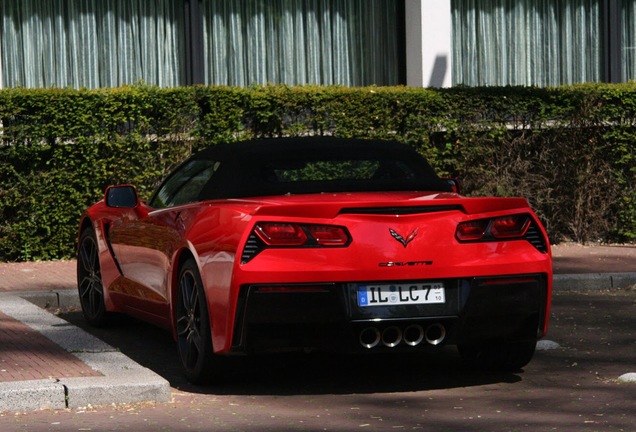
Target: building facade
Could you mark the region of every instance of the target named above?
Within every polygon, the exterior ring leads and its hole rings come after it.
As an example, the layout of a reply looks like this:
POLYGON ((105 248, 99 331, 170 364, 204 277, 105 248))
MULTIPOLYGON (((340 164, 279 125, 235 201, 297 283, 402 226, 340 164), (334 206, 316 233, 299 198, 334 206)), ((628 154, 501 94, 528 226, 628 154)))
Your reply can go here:
POLYGON ((523 85, 552 86, 585 82, 622 82, 636 79, 636 0, 24 0, 0 2, 0 87, 53 87, 98 88, 140 83, 169 87, 193 84, 245 86, 272 83, 358 86, 403 84, 420 87, 446 87, 454 85, 523 85))

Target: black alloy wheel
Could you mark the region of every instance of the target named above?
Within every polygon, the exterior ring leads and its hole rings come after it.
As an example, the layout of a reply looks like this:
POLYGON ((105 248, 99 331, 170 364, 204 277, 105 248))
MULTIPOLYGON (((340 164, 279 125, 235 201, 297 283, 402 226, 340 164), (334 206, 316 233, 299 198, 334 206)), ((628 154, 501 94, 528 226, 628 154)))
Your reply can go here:
POLYGON ((107 319, 99 258, 96 236, 92 229, 85 229, 80 236, 77 260, 77 280, 80 302, 83 314, 86 320, 90 325, 98 327, 104 325, 107 319))
POLYGON ((194 384, 200 384, 212 380, 218 371, 215 365, 218 361, 213 353, 209 316, 201 278, 195 262, 190 259, 184 263, 179 274, 177 300, 175 309, 177 333, 177 342, 180 359, 187 379, 194 384))

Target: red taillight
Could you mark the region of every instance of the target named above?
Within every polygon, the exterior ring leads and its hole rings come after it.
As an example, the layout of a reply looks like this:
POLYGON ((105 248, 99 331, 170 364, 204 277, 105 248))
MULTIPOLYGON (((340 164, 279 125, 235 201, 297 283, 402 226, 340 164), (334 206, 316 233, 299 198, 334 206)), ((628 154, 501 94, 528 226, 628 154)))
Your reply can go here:
POLYGON ((286 223, 260 222, 255 227, 254 231, 263 242, 268 246, 281 246, 285 247, 304 246, 346 246, 349 241, 349 236, 345 228, 339 226, 286 223))
POLYGON ((344 246, 348 241, 348 236, 344 229, 336 226, 320 225, 309 225, 307 228, 312 237, 315 239, 316 243, 322 246, 344 246))
POLYGON ((474 241, 482 239, 484 236, 488 227, 489 220, 483 219, 485 220, 480 220, 460 223, 457 228, 456 235, 459 241, 474 241))
POLYGON ((456 236, 459 241, 478 241, 488 239, 505 239, 520 238, 525 235, 531 223, 530 217, 526 214, 513 215, 494 218, 463 222, 457 225, 456 236))
POLYGON ((494 219, 490 230, 493 237, 500 239, 522 237, 526 232, 530 224, 530 218, 526 215, 511 215, 513 216, 502 217, 494 219))
POLYGON ((296 224, 278 223, 260 223, 255 227, 255 231, 264 243, 270 246, 300 246, 306 243, 307 239, 307 236, 301 226, 296 224))

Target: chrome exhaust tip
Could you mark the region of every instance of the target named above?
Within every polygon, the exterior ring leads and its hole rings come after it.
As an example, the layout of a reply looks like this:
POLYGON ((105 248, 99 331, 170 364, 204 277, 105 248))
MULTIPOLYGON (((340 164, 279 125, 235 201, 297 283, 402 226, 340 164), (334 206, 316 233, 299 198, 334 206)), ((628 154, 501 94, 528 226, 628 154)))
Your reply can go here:
POLYGON ((359 339, 360 344, 364 347, 368 349, 373 348, 379 344, 381 340, 381 335, 378 329, 374 327, 367 327, 360 332, 359 339))
POLYGON ((386 346, 391 348, 397 346, 402 340, 402 332, 400 328, 395 326, 391 326, 384 329, 382 333, 382 343, 386 346))
POLYGON ((442 324, 436 323, 430 325, 426 328, 425 337, 427 343, 431 345, 438 345, 443 342, 446 336, 446 329, 442 324))
POLYGON ((416 346, 420 344, 424 339, 424 330, 421 325, 413 324, 415 325, 410 325, 404 330, 403 334, 403 338, 406 344, 410 346, 416 346))

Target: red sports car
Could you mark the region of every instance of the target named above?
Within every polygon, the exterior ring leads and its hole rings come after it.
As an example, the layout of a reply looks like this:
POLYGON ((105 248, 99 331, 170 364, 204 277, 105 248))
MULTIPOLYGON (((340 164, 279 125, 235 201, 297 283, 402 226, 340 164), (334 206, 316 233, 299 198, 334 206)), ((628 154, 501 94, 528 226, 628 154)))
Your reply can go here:
POLYGON ((147 202, 140 201, 133 185, 108 187, 103 200, 90 207, 80 220, 77 277, 83 314, 90 324, 102 326, 111 312, 122 312, 172 330, 187 378, 198 383, 223 374, 218 362, 222 356, 295 350, 326 350, 354 353, 399 352, 430 349, 448 344, 456 345, 464 362, 480 369, 517 370, 531 361, 537 340, 547 333, 552 283, 551 248, 544 228, 524 198, 473 198, 460 195, 455 183, 439 178, 426 160, 410 147, 385 141, 326 138, 287 138, 215 145, 189 158, 166 179, 147 202))

